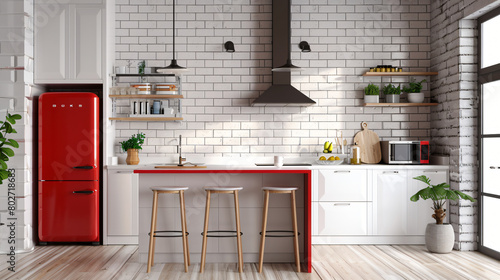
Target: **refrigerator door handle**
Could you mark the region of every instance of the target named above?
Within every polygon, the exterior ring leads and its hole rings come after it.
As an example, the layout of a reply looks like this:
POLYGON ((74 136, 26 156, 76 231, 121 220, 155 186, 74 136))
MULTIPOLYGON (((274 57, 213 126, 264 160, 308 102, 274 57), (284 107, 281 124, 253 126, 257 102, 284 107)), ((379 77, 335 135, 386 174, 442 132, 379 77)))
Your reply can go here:
POLYGON ((72 168, 76 169, 92 169, 95 167, 93 166, 76 166, 72 168))
POLYGON ((73 194, 91 194, 95 192, 91 190, 87 190, 85 191, 73 191, 73 194))

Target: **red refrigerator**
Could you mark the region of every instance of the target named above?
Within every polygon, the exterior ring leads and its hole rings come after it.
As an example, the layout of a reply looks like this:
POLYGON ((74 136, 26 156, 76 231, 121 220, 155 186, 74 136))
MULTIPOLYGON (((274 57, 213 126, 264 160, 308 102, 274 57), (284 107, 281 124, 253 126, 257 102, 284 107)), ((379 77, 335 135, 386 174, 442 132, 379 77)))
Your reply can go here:
POLYGON ((42 94, 39 99, 38 165, 38 234, 40 243, 53 242, 92 242, 98 245, 99 239, 99 103, 98 97, 94 93, 82 92, 51 92, 42 94))

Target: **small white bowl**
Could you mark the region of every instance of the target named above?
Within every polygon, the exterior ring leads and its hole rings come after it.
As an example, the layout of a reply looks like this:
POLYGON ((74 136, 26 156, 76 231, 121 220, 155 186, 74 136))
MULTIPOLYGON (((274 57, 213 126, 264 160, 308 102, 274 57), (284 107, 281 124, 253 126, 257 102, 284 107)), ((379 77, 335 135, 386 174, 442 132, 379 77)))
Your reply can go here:
POLYGON ((424 100, 424 93, 422 92, 418 92, 420 93, 408 93, 408 101, 411 103, 422 103, 424 100))

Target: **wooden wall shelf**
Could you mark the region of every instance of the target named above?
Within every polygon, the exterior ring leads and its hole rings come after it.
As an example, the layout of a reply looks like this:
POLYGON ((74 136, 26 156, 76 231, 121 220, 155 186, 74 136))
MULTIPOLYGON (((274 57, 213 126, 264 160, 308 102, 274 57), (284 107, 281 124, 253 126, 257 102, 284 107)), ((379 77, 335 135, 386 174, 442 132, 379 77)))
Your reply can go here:
POLYGON ((364 106, 371 107, 407 107, 426 106, 436 106, 439 104, 437 103, 364 103, 363 107, 364 106))
POLYGON ((122 121, 181 121, 184 119, 181 117, 110 117, 109 120, 122 121))
POLYGON ((174 94, 152 94, 154 95, 148 94, 144 94, 142 95, 109 95, 110 98, 125 99, 172 99, 182 99, 184 95, 174 94))
POLYGON ((363 76, 431 76, 438 75, 438 72, 367 72, 362 75, 363 76))

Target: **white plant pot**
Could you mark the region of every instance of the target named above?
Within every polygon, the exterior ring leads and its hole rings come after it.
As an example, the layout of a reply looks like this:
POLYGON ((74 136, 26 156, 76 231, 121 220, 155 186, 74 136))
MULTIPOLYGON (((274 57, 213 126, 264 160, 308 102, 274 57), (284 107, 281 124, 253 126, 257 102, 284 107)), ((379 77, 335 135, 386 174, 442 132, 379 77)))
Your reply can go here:
POLYGON ((379 95, 365 95, 364 98, 364 102, 367 103, 379 103, 379 95))
POLYGON ((420 93, 408 93, 408 102, 413 103, 422 103, 424 100, 424 93, 422 92, 418 92, 420 93))
POLYGON ((385 97, 387 103, 399 103, 400 101, 400 95, 398 94, 386 94, 385 97))
POLYGON ((454 234, 453 227, 449 224, 441 224, 429 223, 426 228, 425 237, 425 243, 427 248, 430 252, 437 253, 449 253, 453 250, 455 236, 454 234))

